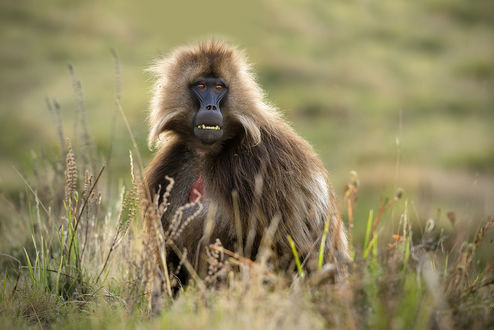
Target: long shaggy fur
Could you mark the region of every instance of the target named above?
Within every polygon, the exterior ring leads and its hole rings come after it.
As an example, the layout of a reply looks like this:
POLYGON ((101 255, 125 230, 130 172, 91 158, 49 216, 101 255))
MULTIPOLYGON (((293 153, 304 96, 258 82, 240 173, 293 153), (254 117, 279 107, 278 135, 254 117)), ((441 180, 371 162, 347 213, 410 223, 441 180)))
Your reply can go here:
POLYGON ((291 235, 302 258, 310 260, 317 258, 325 221, 330 220, 330 230, 325 243, 324 260, 340 266, 348 257, 347 239, 336 208, 335 199, 326 171, 310 145, 295 133, 291 127, 282 119, 277 110, 265 102, 262 91, 256 82, 242 52, 221 42, 207 41, 193 46, 180 48, 155 64, 151 70, 157 77, 151 104, 149 144, 153 145, 160 139, 159 150, 146 170, 146 183, 151 193, 163 192, 167 183, 165 175, 175 178, 175 185, 169 198, 169 206, 162 220, 166 232, 177 209, 187 202, 191 188, 201 174, 204 179, 204 211, 188 224, 176 242, 180 248, 187 248, 193 264, 200 269, 202 246, 219 238, 225 248, 235 250, 238 236, 236 231, 232 192, 237 191, 242 241, 246 245, 250 238, 253 243, 252 256, 246 257, 254 257, 263 236, 273 219, 279 219, 271 246, 278 255, 276 265, 284 268, 289 267, 293 259, 287 237, 291 235), (221 106, 224 119, 224 133, 221 141, 211 146, 203 146, 192 133, 192 119, 196 110, 194 100, 189 91, 190 83, 204 74, 213 74, 223 79, 228 89, 228 94, 221 106), (212 232, 206 243, 203 238, 207 214, 212 204, 217 205, 212 232))

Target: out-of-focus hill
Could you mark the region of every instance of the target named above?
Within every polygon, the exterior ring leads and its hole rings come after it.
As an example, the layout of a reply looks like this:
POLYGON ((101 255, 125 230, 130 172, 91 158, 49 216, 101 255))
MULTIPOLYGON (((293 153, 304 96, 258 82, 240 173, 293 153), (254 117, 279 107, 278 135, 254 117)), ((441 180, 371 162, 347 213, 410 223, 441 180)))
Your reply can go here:
POLYGON ((122 103, 146 158, 150 156, 145 147, 146 130, 145 119, 151 84, 150 77, 144 71, 153 59, 178 45, 213 36, 224 38, 245 49, 271 102, 280 107, 298 132, 310 141, 323 159, 340 195, 350 169, 360 173, 362 188, 361 203, 375 205, 383 195, 402 185, 417 206, 418 214, 428 214, 436 208, 455 209, 471 216, 494 213, 494 140, 492 130, 494 121, 494 5, 492 1, 324 1, 221 1, 197 3, 88 1, 81 2, 39 1, 0 2, 0 155, 0 185, 3 191, 11 193, 23 186, 11 167, 30 166, 41 153, 57 155, 58 141, 55 116, 47 110, 45 98, 56 99, 60 105, 65 136, 76 140, 81 132, 77 98, 74 94, 67 64, 73 64, 77 78, 81 80, 90 135, 103 162, 112 144, 112 174, 127 172, 130 140, 119 115, 115 115, 116 67, 110 50, 115 51, 119 58, 122 103))

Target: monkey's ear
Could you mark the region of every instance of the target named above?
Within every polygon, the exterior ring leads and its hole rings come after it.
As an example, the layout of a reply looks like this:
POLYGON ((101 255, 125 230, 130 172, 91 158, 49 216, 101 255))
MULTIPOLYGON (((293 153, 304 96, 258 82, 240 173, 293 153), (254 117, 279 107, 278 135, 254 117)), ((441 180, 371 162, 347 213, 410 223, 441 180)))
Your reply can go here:
MULTIPOLYGON (((166 132, 164 132, 163 128, 167 121, 169 116, 164 115, 161 119, 154 118, 156 119, 151 118, 150 121, 151 126, 149 135, 148 136, 148 147, 151 151, 157 148, 162 141, 166 140, 166 132)), ((151 117, 153 117, 153 113, 152 112, 151 117)))
POLYGON ((159 133, 156 132, 156 126, 152 128, 148 136, 148 142, 147 140, 148 148, 151 152, 152 151, 156 149, 157 145, 156 141, 157 141, 159 137, 159 133))
POLYGON ((169 132, 163 132, 159 133, 154 137, 149 136, 148 139, 148 149, 151 151, 155 151, 161 147, 165 142, 169 141, 169 139, 173 137, 173 134, 169 134, 169 132))
POLYGON ((150 111, 148 117, 148 121, 150 129, 148 137, 148 147, 151 151, 155 143, 160 134, 163 130, 166 123, 167 116, 162 113, 161 109, 162 97, 158 90, 158 86, 156 83, 154 95, 151 101, 150 111))

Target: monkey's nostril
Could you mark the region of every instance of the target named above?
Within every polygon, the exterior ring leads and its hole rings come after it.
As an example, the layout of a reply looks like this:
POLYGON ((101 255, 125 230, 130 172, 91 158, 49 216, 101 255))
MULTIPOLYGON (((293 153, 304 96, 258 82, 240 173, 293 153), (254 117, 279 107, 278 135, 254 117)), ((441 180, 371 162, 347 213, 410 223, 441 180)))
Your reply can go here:
POLYGON ((206 106, 206 108, 207 110, 211 110, 213 108, 211 107, 213 106, 210 105, 206 106))

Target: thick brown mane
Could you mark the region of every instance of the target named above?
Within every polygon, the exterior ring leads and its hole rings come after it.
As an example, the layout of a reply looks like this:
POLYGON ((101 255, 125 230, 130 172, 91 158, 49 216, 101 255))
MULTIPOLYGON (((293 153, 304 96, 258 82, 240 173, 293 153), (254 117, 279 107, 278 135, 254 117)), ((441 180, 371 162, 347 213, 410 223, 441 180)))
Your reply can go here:
POLYGON ((292 236, 296 246, 303 258, 314 259, 321 239, 325 221, 330 220, 330 234, 325 245, 325 261, 337 264, 341 275, 348 256, 346 236, 335 206, 335 199, 325 169, 310 145, 296 134, 293 130, 263 98, 263 93, 255 81, 243 53, 219 41, 206 41, 193 46, 179 48, 169 56, 157 62, 152 69, 157 78, 151 106, 149 143, 153 143, 160 134, 165 134, 165 141, 146 171, 146 183, 153 194, 166 184, 165 176, 174 177, 175 186, 169 199, 170 204, 162 220, 165 231, 170 224, 170 220, 178 208, 189 201, 191 189, 202 175, 203 179, 204 211, 190 223, 176 242, 180 248, 186 248, 200 265, 204 251, 199 244, 203 240, 205 216, 213 203, 216 208, 213 231, 209 239, 213 241, 218 237, 226 248, 234 250, 239 239, 245 244, 250 238, 253 252, 257 251, 261 238, 273 219, 278 219, 279 223, 274 236, 273 247, 278 254, 277 265, 283 268, 290 267, 292 258, 286 235, 292 236), (190 85, 194 80, 207 75, 221 78, 225 83, 228 93, 221 105, 224 132, 221 139, 209 145, 204 145, 194 136, 191 123, 197 111, 197 106, 190 91, 190 85), (235 225, 232 191, 238 195, 242 237, 238 237, 235 225))

